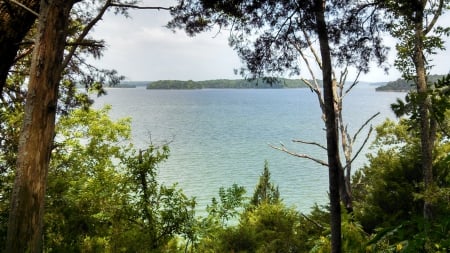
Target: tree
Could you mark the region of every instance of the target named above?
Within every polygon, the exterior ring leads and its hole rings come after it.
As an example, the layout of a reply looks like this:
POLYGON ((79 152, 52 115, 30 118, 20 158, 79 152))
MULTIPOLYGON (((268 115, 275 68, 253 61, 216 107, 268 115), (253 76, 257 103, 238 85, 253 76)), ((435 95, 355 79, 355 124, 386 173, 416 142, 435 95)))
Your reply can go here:
POLYGON ((25 37, 28 33, 37 18, 37 13, 39 10, 39 6, 40 0, 24 0, 20 1, 12 0, 7 1, 2 1, 0 4, 0 34, 3 34, 0 37, 0 57, 2 60, 0 63, 0 94, 2 94, 10 68, 17 61, 17 53, 25 37))
POLYGON ((48 167, 53 140, 58 86, 62 70, 62 61, 70 11, 75 1, 41 1, 38 34, 34 51, 33 63, 30 72, 30 76, 24 120, 18 148, 17 169, 12 196, 8 227, 8 233, 6 247, 6 252, 40 252, 41 246, 42 222, 44 207, 44 200, 48 167))
POLYGON ((46 195, 46 206, 43 248, 45 252, 116 252, 120 251, 135 252, 150 252, 162 250, 168 246, 170 240, 175 240, 182 236, 187 239, 194 216, 195 200, 189 198, 175 185, 166 186, 157 179, 157 166, 168 158, 169 150, 167 146, 157 147, 151 145, 147 150, 135 151, 131 144, 131 122, 129 118, 112 121, 109 117, 110 105, 98 110, 77 109, 60 118, 57 127, 57 134, 49 171, 48 189, 46 195))
MULTIPOLYGON (((405 79, 414 81, 417 87, 419 111, 420 118, 421 158, 422 172, 424 176, 425 192, 431 192, 434 186, 432 160, 433 162, 433 148, 435 147, 437 123, 431 114, 432 100, 429 94, 431 87, 427 80, 427 72, 430 68, 428 56, 437 52, 435 51, 444 49, 444 45, 441 35, 449 36, 449 28, 436 27, 436 23, 447 7, 446 6, 449 2, 445 0, 431 1, 424 0, 404 1, 373 1, 392 14, 394 19, 391 19, 390 30, 393 35, 401 41, 396 45, 399 57, 396 61, 396 67, 402 71, 405 79)), ((424 217, 431 220, 433 216, 432 203, 425 197, 423 212, 424 217)))
MULTIPOLYGON (((369 164, 356 173, 353 178, 353 184, 355 196, 355 219, 359 221, 367 233, 372 234, 370 244, 373 250, 377 252, 385 248, 395 249, 401 247, 407 252, 444 252, 450 246, 450 242, 448 238, 449 228, 442 224, 448 224, 449 218, 450 206, 448 202, 450 181, 449 161, 449 143, 442 131, 438 132, 437 144, 434 150, 433 168, 435 172, 435 179, 436 185, 432 195, 427 196, 433 200, 434 208, 434 220, 424 220, 423 213, 424 192, 423 175, 421 170, 420 147, 420 129, 412 128, 410 124, 417 124, 416 120, 404 118, 397 123, 389 120, 377 127, 377 135, 373 147, 377 152, 369 156, 369 164)), ((447 118, 449 114, 448 108, 445 114, 447 118)))
POLYGON ((97 13, 83 28, 74 43, 70 45, 64 58, 64 52, 67 36, 69 32, 72 7, 77 3, 82 4, 86 2, 78 0, 64 1, 53 0, 40 2, 39 22, 34 48, 30 72, 23 125, 21 131, 18 148, 17 167, 15 181, 12 193, 6 248, 6 252, 39 252, 41 248, 42 219, 44 210, 44 200, 48 169, 55 130, 55 122, 58 105, 59 90, 61 78, 64 68, 70 63, 73 56, 92 28, 101 18, 109 7, 116 7, 118 11, 123 11, 127 8, 138 7, 132 4, 115 3, 109 0, 101 3, 97 13))
POLYGON ((43 251, 48 252, 96 252, 113 249, 116 244, 126 248, 131 245, 125 245, 122 234, 126 234, 126 226, 130 230, 129 219, 133 217, 130 210, 134 210, 135 206, 131 204, 126 168, 117 162, 129 156, 131 136, 131 119, 111 120, 108 115, 112 107, 106 107, 99 110, 91 110, 78 109, 60 117, 57 125, 54 149, 49 169, 48 184, 45 203, 46 212, 44 218, 44 238, 43 251))
POLYGON ((135 247, 138 248, 156 250, 160 249, 168 243, 176 235, 184 235, 188 240, 191 234, 189 223, 193 222, 194 216, 195 200, 187 198, 181 190, 177 189, 175 185, 169 187, 159 184, 156 177, 157 173, 157 165, 164 161, 168 158, 169 151, 168 146, 165 145, 160 148, 151 145, 147 150, 139 150, 138 155, 132 155, 124 160, 124 164, 128 170, 129 184, 129 195, 135 198, 135 210, 131 210, 134 223, 130 226, 137 226, 143 233, 136 243, 143 245, 135 247))
POLYGON ((246 64, 246 68, 240 73, 245 74, 249 72, 253 77, 269 77, 282 73, 298 74, 300 66, 296 60, 300 58, 298 49, 309 48, 309 44, 305 37, 317 39, 320 49, 320 56, 324 95, 324 114, 325 118, 330 189, 331 216, 332 252, 341 252, 340 201, 340 179, 342 171, 340 166, 334 92, 336 84, 333 80, 332 71, 333 62, 338 66, 344 63, 355 66, 362 71, 368 71, 368 61, 375 56, 381 62, 385 60, 385 51, 381 44, 381 39, 377 34, 379 27, 375 26, 378 17, 367 18, 363 17, 365 12, 355 11, 355 5, 350 1, 255 1, 248 0, 230 1, 180 1, 180 5, 172 11, 174 19, 168 26, 183 28, 191 35, 212 28, 211 24, 217 24, 221 27, 231 27, 230 45, 234 47, 246 64))
POLYGON ((263 203, 274 204, 279 202, 280 200, 280 195, 279 191, 278 186, 275 186, 271 181, 269 167, 267 159, 264 164, 264 169, 262 175, 260 176, 258 184, 257 184, 250 203, 255 206, 257 206, 263 203))

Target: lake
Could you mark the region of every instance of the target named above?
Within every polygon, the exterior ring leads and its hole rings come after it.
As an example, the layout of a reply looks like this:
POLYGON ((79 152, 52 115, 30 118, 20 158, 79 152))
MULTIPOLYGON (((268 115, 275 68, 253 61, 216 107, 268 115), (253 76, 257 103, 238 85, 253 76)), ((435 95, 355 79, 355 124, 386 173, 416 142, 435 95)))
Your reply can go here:
MULTIPOLYGON (((107 90, 108 95, 95 99, 94 107, 98 108, 105 104, 112 105, 111 115, 113 119, 128 117, 132 118, 133 141, 138 148, 144 148, 151 143, 158 145, 169 141, 171 153, 168 161, 159 166, 159 179, 166 184, 178 183, 187 195, 197 199, 200 214, 210 202, 212 197, 217 196, 219 187, 229 187, 235 183, 246 187, 248 196, 251 196, 263 170, 265 160, 268 161, 273 182, 279 185, 281 197, 288 206, 293 206, 303 212, 308 212, 314 203, 327 204, 328 178, 327 168, 311 161, 295 157, 271 148, 268 144, 280 145, 282 143, 293 151, 306 154, 326 160, 326 152, 314 146, 292 143, 293 138, 326 144, 324 126, 316 96, 308 89, 218 89, 190 90, 147 90, 139 86, 138 88, 115 88, 107 90)), ((405 93, 375 92, 374 87, 368 85, 353 90, 344 100, 344 117, 352 134, 371 116, 378 112, 382 113, 371 123, 379 124, 386 118, 395 118, 389 107, 398 97, 403 98, 405 93)), ((355 163, 354 168, 362 167, 366 158, 362 153, 355 163)), ((361 142, 368 131, 360 134, 361 142)))

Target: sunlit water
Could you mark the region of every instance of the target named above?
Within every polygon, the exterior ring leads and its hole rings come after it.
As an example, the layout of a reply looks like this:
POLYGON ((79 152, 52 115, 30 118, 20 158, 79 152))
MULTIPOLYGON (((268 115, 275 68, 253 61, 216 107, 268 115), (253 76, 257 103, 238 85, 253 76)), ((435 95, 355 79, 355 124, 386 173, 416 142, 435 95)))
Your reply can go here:
MULTIPOLYGON (((309 160, 301 159, 271 148, 268 144, 280 145, 281 142, 290 150, 326 160, 325 150, 309 145, 292 143, 292 139, 298 139, 317 142, 325 145, 324 125, 316 96, 308 89, 239 89, 171 90, 121 89, 108 89, 108 95, 96 99, 95 107, 100 107, 105 104, 111 104, 113 108, 111 114, 112 118, 132 117, 133 142, 137 147, 144 148, 151 143, 158 144, 170 141, 171 154, 169 160, 159 166, 159 179, 166 184, 177 183, 188 196, 196 197, 200 213, 218 192, 219 187, 228 187, 235 183, 246 187, 248 195, 251 195, 263 169, 264 160, 268 160, 273 181, 278 184, 281 196, 288 206, 293 206, 304 212, 308 212, 314 203, 323 204, 327 202, 328 179, 327 168, 309 160)), ((352 133, 371 116, 378 112, 382 113, 372 122, 375 126, 388 117, 395 118, 388 107, 398 97, 403 97, 404 93, 375 92, 374 87, 366 87, 354 89, 344 100, 344 116, 352 133)), ((365 157, 362 153, 353 167, 361 167, 365 161, 365 157)), ((361 134, 360 141, 365 137, 367 131, 361 134)))

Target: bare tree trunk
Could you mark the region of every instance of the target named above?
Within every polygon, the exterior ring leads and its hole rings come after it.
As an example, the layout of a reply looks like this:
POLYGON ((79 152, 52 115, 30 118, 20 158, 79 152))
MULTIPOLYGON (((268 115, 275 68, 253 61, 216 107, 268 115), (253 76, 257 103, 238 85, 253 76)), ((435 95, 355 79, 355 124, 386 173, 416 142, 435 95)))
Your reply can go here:
MULTIPOLYGON (((32 12, 10 1, 0 1, 0 60, 0 94, 2 93, 7 77, 9 71, 11 67, 14 64, 16 55, 20 44, 23 40, 37 18, 32 12)), ((38 12, 40 0, 23 0, 17 2, 36 12, 38 12)))
POLYGON ((17 161, 17 169, 11 201, 6 248, 6 252, 12 253, 30 252, 42 252, 42 232, 44 208, 44 201, 48 169, 55 129, 55 119, 59 84, 62 71, 62 62, 70 11, 74 2, 63 0, 42 0, 40 4, 39 25, 30 73, 30 77, 25 107, 24 121, 19 141, 19 149, 17 161))
POLYGON ((332 68, 327 26, 324 15, 325 11, 325 2, 322 0, 315 0, 317 30, 320 46, 323 67, 322 70, 323 79, 324 101, 325 108, 327 149, 329 172, 330 208, 331 218, 331 253, 341 253, 341 215, 339 187, 340 183, 339 177, 340 171, 340 166, 338 147, 338 135, 335 111, 335 103, 333 91, 332 68))
MULTIPOLYGON (((431 98, 427 95, 428 87, 426 77, 426 73, 424 51, 424 36, 425 36, 423 23, 424 21, 424 10, 426 2, 427 1, 419 0, 416 2, 417 8, 414 19, 414 27, 415 31, 414 42, 414 54, 413 59, 416 72, 416 80, 417 90, 419 97, 420 130, 421 148, 421 163, 424 180, 425 192, 427 192, 433 184, 433 172, 432 167, 433 151, 435 136, 435 131, 432 131, 431 124, 430 110, 431 106, 431 98)), ((433 215, 432 208, 432 204, 425 193, 423 214, 425 219, 432 219, 433 215)))

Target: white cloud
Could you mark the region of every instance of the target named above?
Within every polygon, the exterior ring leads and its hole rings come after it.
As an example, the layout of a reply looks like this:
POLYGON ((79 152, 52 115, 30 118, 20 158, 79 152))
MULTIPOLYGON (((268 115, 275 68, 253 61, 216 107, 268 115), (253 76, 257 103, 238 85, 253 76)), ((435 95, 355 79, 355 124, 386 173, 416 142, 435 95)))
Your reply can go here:
MULTIPOLYGON (((94 31, 94 36, 105 40, 108 46, 103 58, 95 63, 104 68, 114 68, 131 80, 157 80, 162 79, 199 80, 225 78, 241 78, 233 74, 233 69, 242 67, 241 62, 234 51, 228 46, 227 31, 223 31, 218 35, 213 32, 200 34, 194 37, 189 37, 182 31, 173 32, 163 26, 171 19, 168 11, 142 10, 135 10, 130 12, 132 18, 127 18, 108 13, 94 31)), ((360 80, 377 82, 392 80, 401 76, 393 66, 387 76, 384 71, 373 64, 370 73, 361 76, 360 80)), ((448 52, 444 51, 440 53, 435 57, 433 73, 445 73, 449 71, 448 52)), ((172 1, 142 1, 145 5, 160 6, 169 6, 172 1)), ((393 63, 395 56, 394 40, 387 38, 386 42, 392 47, 388 62, 393 63)), ((450 14, 442 17, 443 23, 449 23, 450 14)), ((307 70, 303 68, 302 75, 309 76, 307 70)), ((349 79, 353 78, 354 74, 350 74, 349 79)), ((446 47, 450 46, 448 42, 446 47)))

